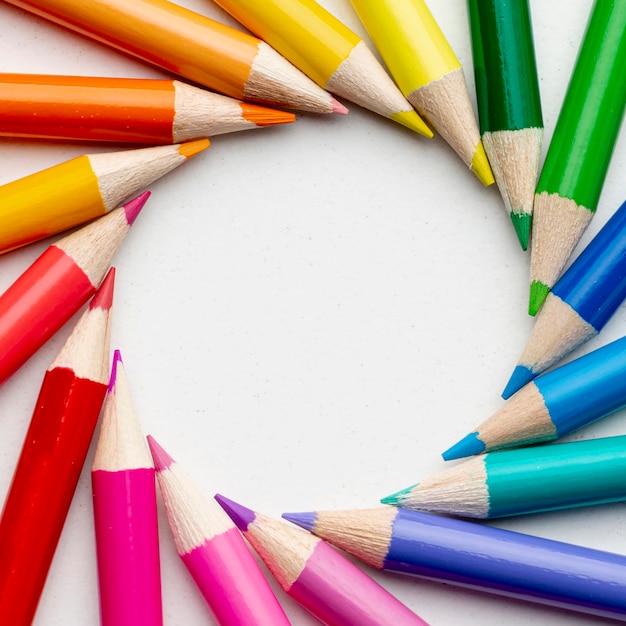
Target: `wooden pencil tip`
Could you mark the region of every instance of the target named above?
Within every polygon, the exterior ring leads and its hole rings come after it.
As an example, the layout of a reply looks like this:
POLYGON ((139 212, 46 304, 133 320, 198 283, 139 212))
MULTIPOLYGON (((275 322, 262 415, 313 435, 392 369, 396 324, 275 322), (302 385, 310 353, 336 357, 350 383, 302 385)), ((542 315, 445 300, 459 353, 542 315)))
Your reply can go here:
POLYGON ((434 134, 430 128, 426 124, 416 111, 401 111, 391 115, 390 119, 418 133, 419 134, 428 138, 433 138, 434 134))
POLYGON ((115 267, 111 267, 104 278, 92 299, 89 306, 90 309, 96 308, 100 308, 106 311, 110 310, 112 306, 114 289, 115 275, 115 267))
POLYGON ((292 123, 295 121, 296 117, 293 113, 283 111, 244 102, 240 102, 241 112, 242 117, 249 122, 254 124, 259 127, 292 123))
POLYGON ((347 107, 346 107, 340 102, 333 97, 331 97, 332 111, 332 113, 337 114, 345 115, 349 113, 349 111, 347 107))
POLYGON ((157 472, 160 472, 165 470, 175 463, 174 459, 165 451, 151 435, 147 435, 147 441, 157 472))
POLYGON ((117 380, 118 366, 119 365, 123 366, 123 363, 120 350, 116 349, 114 352, 109 383, 108 389, 108 393, 112 393, 111 392, 115 386, 116 380, 117 380))
POLYGON ((533 280, 530 286, 530 292, 528 313, 532 316, 536 315, 543 304, 550 291, 550 287, 538 280, 533 280))
POLYGON ((447 450, 441 454, 445 461, 453 460, 482 453, 486 450, 485 444, 480 440, 477 432, 474 432, 467 435, 462 439, 447 450))
POLYGON ((125 212, 127 223, 132 226, 151 194, 151 191, 145 191, 123 205, 123 208, 125 212))
POLYGON ((255 520, 256 517, 255 512, 219 494, 215 494, 215 500, 219 503, 235 524, 242 532, 245 532, 250 524, 255 520))
POLYGON ((296 513, 283 513, 281 517, 286 520, 310 532, 314 529, 317 516, 315 512, 300 512, 296 513))
POLYGON ((532 214, 528 213, 521 213, 511 212, 510 217, 522 249, 525 251, 527 250, 530 236, 531 223, 532 219, 532 214))
POLYGON ((380 499, 380 503, 395 506, 402 506, 406 501, 408 496, 412 491, 419 483, 409 487, 396 492, 380 499))
POLYGON ((537 375, 530 369, 521 365, 517 365, 514 370, 502 394, 502 398, 506 400, 528 383, 534 379, 537 375))
POLYGON ((476 147, 471 164, 471 170, 486 187, 496 183, 482 142, 480 140, 476 147))
POLYGON ((188 142, 179 145, 178 150, 179 154, 184 157, 188 159, 207 149, 210 145, 209 139, 202 139, 188 142))

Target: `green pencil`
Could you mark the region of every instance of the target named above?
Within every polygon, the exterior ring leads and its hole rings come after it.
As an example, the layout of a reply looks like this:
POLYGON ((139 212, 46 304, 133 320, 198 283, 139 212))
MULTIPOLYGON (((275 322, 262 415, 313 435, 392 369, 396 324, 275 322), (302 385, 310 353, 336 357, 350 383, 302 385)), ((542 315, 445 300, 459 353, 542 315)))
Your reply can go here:
POLYGON ((622 0, 596 0, 593 8, 536 189, 532 230, 531 259, 531 277, 529 313, 535 315, 558 278, 573 250, 595 213, 626 105, 626 2, 622 0))
POLYGON ((614 502, 626 500, 626 435, 589 440, 491 452, 476 456, 426 479, 416 485, 381 499, 383 503, 411 509, 476 518, 493 518, 614 502))
POLYGON ((528 249, 533 203, 543 135, 543 123, 532 32, 532 26, 528 0, 468 0, 474 68, 481 137, 497 184, 523 250, 528 249))

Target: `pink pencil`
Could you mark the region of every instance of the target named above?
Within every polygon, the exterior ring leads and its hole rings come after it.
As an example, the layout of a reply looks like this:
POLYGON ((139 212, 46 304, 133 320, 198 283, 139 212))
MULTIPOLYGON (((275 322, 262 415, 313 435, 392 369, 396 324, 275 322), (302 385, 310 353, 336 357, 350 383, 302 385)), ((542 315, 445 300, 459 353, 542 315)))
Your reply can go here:
POLYGON ((290 623, 237 528, 217 504, 201 492, 191 479, 151 436, 147 437, 157 471, 158 480, 177 551, 210 607, 220 626, 282 626, 290 623))
POLYGON ((240 505, 220 495, 215 495, 217 500, 233 520, 287 593, 323 623, 329 626, 428 626, 425 622, 371 578, 322 540, 302 530, 264 516, 240 505))
POLYGON ((163 626, 154 467, 133 409, 126 377, 119 351, 115 351, 108 393, 105 402, 101 429, 92 470, 93 499, 100 596, 101 626, 163 626))

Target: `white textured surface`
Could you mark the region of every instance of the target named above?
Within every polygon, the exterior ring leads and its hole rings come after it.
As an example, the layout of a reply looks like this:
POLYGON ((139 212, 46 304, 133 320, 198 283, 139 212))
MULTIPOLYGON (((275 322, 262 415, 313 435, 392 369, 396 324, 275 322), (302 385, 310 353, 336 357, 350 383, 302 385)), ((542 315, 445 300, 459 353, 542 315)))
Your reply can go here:
MULTIPOLYGON (((117 276, 111 346, 122 351, 139 420, 209 495, 218 492, 271 516, 290 511, 374 506, 384 496, 443 468, 439 454, 503 403, 499 396, 528 337, 533 321, 526 315, 528 255, 522 252, 495 188, 484 189, 440 138, 428 141, 395 124, 352 106, 349 117, 300 116, 295 125, 216 137, 211 148, 151 186, 153 194, 116 257, 117 276)), ((0 55, 3 71, 159 77, 164 73, 0 3, 0 55)), ((99 623, 89 475, 90 455, 39 608, 35 626, 74 626, 99 623)), ((591 626, 597 619, 432 583, 376 573, 376 578, 434 626, 518 626, 556 624, 591 626)), ((545 156, 592 0, 557 3, 532 1, 546 131, 545 156)), ((6 492, 44 372, 69 333, 73 320, 0 389, 0 498, 6 492)), ((498 521, 499 526, 626 554, 626 504, 498 521)), ((213 623, 176 553, 161 509, 162 564, 166 625, 213 623)), ((107 151, 112 147, 0 139, 0 184, 86 152, 107 151)), ((466 10, 463 0, 431 0, 430 6, 465 67, 474 94, 466 10)), ((580 245, 584 245, 625 199, 626 141, 622 132, 596 216, 580 245)), ((45 248, 47 241, 0 258, 0 289, 4 290, 45 248)), ((626 334, 626 313, 622 307, 599 336, 576 353, 580 354, 626 334)), ((626 411, 575 434, 576 438, 626 433, 626 411)), ((310 626, 316 622, 281 592, 279 596, 296 626, 310 626)), ((324 4, 362 33, 347 0, 324 0, 324 4)), ((206 0, 184 0, 185 6, 223 18, 206 0)))

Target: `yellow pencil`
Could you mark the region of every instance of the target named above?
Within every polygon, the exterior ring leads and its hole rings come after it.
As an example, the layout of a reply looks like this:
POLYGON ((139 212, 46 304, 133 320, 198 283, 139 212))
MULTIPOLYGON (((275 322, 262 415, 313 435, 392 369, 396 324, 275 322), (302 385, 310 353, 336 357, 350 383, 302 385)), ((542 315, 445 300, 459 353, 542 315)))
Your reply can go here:
POLYGON ((269 44, 320 86, 334 94, 395 121, 427 137, 433 137, 432 133, 407 100, 361 38, 314 0, 215 0, 217 4, 230 14, 249 30, 269 44))
POLYGON ((485 186, 493 184, 494 178, 482 144, 476 119, 469 96, 462 67, 459 61, 427 6, 423 0, 350 0, 354 8, 404 95, 424 118, 451 146, 485 186))
POLYGON ((209 140, 203 139, 182 144, 161 146, 98 154, 83 155, 0 186, 0 254, 71 228, 107 213, 160 177, 177 167, 209 146, 209 140))

